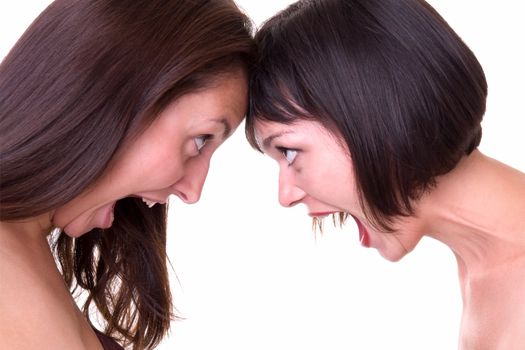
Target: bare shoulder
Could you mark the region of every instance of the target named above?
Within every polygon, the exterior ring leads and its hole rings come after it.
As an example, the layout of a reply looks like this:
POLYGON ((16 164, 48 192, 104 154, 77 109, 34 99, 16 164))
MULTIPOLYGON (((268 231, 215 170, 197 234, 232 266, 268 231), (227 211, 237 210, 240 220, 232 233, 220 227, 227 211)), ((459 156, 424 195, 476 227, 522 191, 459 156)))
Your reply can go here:
POLYGON ((460 350, 486 350, 525 349, 525 256, 510 261, 504 270, 493 270, 486 278, 473 281, 469 284, 469 292, 464 302, 464 308, 460 338, 460 350))
POLYGON ((38 295, 19 288, 14 288, 7 292, 8 287, 3 283, 0 289, 0 349, 26 350, 33 349, 44 349, 103 350, 95 334, 89 327, 86 322, 82 323, 82 314, 76 315, 73 307, 67 307, 68 299, 63 299, 66 304, 58 302, 54 296, 42 294, 38 295))
POLYGON ((0 349, 26 350, 33 349, 43 349, 102 350, 101 345, 89 326, 80 313, 55 266, 47 263, 39 258, 38 254, 34 254, 32 261, 22 254, 15 254, 12 250, 0 249, 0 349))
POLYGON ((12 318, 7 321, 3 314, 0 318, 1 325, 0 328, 0 348, 5 349, 21 350, 40 349, 72 349, 77 350, 100 349, 98 348, 89 348, 80 338, 76 337, 66 329, 60 329, 44 318, 39 320, 43 322, 38 326, 34 326, 34 319, 29 318, 24 320, 19 318, 12 318))

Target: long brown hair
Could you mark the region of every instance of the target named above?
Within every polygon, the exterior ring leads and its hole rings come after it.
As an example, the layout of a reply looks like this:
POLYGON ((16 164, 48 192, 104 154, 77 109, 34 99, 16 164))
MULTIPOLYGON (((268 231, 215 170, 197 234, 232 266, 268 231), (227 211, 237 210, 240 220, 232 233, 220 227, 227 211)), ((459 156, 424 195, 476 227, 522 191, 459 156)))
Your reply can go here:
MULTIPOLYGON (((0 65, 0 220, 7 221, 29 218, 49 212, 75 198, 97 180, 124 141, 139 134, 168 103, 184 94, 207 86, 220 74, 236 69, 249 70, 254 54, 251 24, 231 0, 55 0, 31 25, 0 65)), ((158 344, 167 331, 172 315, 171 297, 166 264, 166 205, 148 209, 137 199, 127 198, 116 203, 114 225, 108 230, 95 229, 74 240, 62 232, 52 244, 66 282, 72 288, 80 286, 89 292, 83 310, 89 320, 89 306, 95 304, 106 322, 106 332, 136 349, 150 348, 158 344)))

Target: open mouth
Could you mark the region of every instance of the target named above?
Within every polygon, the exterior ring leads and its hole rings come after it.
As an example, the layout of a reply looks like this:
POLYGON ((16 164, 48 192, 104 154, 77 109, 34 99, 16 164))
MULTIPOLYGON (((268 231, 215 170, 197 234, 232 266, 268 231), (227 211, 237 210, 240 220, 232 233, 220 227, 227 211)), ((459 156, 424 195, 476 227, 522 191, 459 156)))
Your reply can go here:
POLYGON ((324 218, 328 216, 337 213, 332 211, 333 212, 312 212, 308 214, 310 217, 315 218, 324 218))
POLYGON ((149 208, 151 208, 155 206, 157 204, 166 204, 168 198, 162 199, 157 199, 149 198, 139 194, 134 194, 136 195, 132 195, 129 197, 140 198, 145 205, 149 208))
POLYGON ((142 197, 142 201, 150 208, 151 208, 157 204, 158 204, 158 202, 144 198, 145 197, 142 197))
POLYGON ((360 221, 359 219, 352 215, 352 216, 356 223, 358 227, 359 235, 359 239, 362 246, 369 248, 370 246, 370 236, 368 232, 364 226, 360 221))

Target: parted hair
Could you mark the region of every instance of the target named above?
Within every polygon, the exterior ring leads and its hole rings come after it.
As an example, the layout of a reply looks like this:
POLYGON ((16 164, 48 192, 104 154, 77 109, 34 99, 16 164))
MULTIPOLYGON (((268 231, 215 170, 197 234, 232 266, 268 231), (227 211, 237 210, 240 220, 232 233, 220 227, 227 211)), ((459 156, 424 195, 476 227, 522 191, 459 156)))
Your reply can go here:
MULTIPOLYGON (((86 190, 100 177, 122 144, 140 134, 170 102, 185 94, 207 87, 223 74, 240 69, 248 73, 254 59, 255 49, 250 21, 231 0, 56 0, 33 22, 0 64, 0 220, 7 221, 26 219, 50 212, 71 200, 86 190)), ((166 205, 158 205, 150 209, 134 197, 117 201, 113 226, 107 230, 95 229, 75 239, 62 232, 51 242, 66 283, 73 289, 81 286, 88 294, 83 310, 89 320, 91 307, 95 305, 105 321, 105 332, 134 349, 153 348, 165 335, 174 316, 168 279, 166 248, 166 205)))
POLYGON ((255 37, 259 52, 258 60, 250 82, 250 105, 246 123, 246 133, 251 145, 259 150, 254 133, 254 121, 261 120, 290 124, 299 119, 317 121, 338 136, 349 153, 353 166, 361 204, 367 216, 376 227, 391 231, 395 217, 414 215, 414 204, 421 195, 435 186, 437 177, 452 170, 462 157, 471 153, 479 144, 482 132, 480 124, 485 111, 487 86, 483 70, 473 53, 437 12, 423 0, 307 0, 296 2, 264 23, 255 37))

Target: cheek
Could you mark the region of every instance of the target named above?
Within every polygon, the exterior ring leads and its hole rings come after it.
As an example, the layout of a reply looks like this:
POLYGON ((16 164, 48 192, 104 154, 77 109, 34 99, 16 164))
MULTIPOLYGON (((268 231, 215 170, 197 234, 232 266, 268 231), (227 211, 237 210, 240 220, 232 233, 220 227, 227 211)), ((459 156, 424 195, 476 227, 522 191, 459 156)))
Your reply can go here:
POLYGON ((151 180, 169 177, 171 179, 182 176, 184 165, 188 158, 188 151, 183 149, 183 145, 174 138, 163 136, 159 139, 154 140, 149 137, 148 142, 137 143, 126 152, 124 156, 119 162, 119 173, 134 176, 144 177, 151 180))
POLYGON ((163 189, 169 187, 182 178, 184 170, 184 165, 183 161, 179 155, 159 149, 155 152, 152 148, 151 152, 147 152, 143 149, 144 152, 129 152, 117 162, 114 165, 105 175, 102 179, 101 184, 104 188, 111 188, 111 193, 118 197, 121 197, 140 192, 163 189))
POLYGON ((175 118, 163 118, 161 117, 148 129, 126 149, 121 161, 125 167, 143 168, 146 172, 150 170, 157 171, 161 171, 165 166, 180 165, 189 156, 195 147, 195 145, 183 137, 180 127, 174 122, 175 118))
POLYGON ((179 180, 183 177, 186 166, 182 159, 178 157, 166 155, 159 155, 154 159, 150 159, 143 164, 147 166, 147 169, 145 175, 146 180, 151 182, 157 186, 166 187, 171 185, 179 180))
POLYGON ((346 166, 342 166, 336 163, 332 166, 328 164, 317 172, 311 182, 316 188, 319 195, 326 197, 330 197, 331 201, 339 207, 354 211, 358 202, 354 178, 351 167, 346 166))

